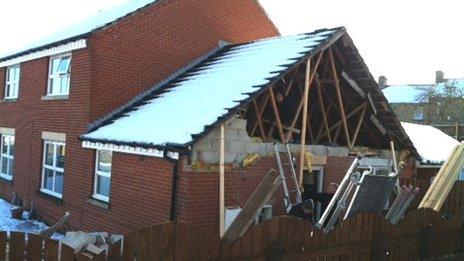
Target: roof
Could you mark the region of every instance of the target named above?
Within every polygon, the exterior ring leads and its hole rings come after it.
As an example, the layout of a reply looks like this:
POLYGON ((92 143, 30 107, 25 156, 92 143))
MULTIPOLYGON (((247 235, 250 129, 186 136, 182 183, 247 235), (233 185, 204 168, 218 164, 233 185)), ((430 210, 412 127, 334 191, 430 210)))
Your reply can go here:
POLYGON ((95 31, 121 19, 144 7, 145 7, 157 1, 155 0, 134 0, 100 12, 96 15, 48 36, 38 41, 28 45, 8 54, 4 54, 0 57, 0 61, 11 59, 32 52, 62 44, 86 37, 95 31))
POLYGON ((426 94, 426 90, 435 88, 439 92, 444 92, 444 86, 449 85, 456 86, 460 90, 462 95, 464 92, 464 79, 446 79, 444 82, 436 84, 417 84, 395 85, 390 85, 382 90, 389 103, 417 103, 426 102, 426 100, 421 100, 421 98, 426 98, 420 96, 426 94))
POLYGON ((425 125, 402 122, 401 124, 412 141, 419 154, 421 158, 421 163, 436 164, 440 164, 444 163, 450 154, 456 146, 460 144, 457 140, 446 134, 440 130, 429 125, 425 125))
POLYGON ((260 93, 270 82, 306 56, 316 53, 318 49, 337 39, 346 29, 337 28, 290 36, 272 38, 243 44, 226 46, 203 60, 198 65, 149 93, 137 103, 130 106, 83 136, 82 140, 116 142, 124 144, 131 143, 153 146, 162 146, 167 144, 186 145, 193 141, 193 136, 201 134, 210 125, 214 123, 254 95, 260 93))
POLYGON ((382 90, 389 103, 420 103, 421 95, 425 94, 424 89, 433 88, 435 84, 409 84, 407 85, 391 85, 387 87, 382 90))
POLYGON ((369 94, 378 113, 378 119, 388 131, 389 137, 399 142, 402 148, 408 149, 417 154, 412 144, 397 118, 346 32, 345 27, 330 29, 323 29, 310 33, 272 38, 236 45, 228 45, 207 55, 136 97, 132 100, 89 126, 87 132, 79 138, 84 141, 98 143, 160 149, 167 147, 185 149, 242 109, 246 109, 249 102, 280 81, 286 74, 336 42, 344 46, 350 54, 356 56, 356 67, 345 69, 349 70, 354 69, 357 73, 351 74, 364 92, 369 94))

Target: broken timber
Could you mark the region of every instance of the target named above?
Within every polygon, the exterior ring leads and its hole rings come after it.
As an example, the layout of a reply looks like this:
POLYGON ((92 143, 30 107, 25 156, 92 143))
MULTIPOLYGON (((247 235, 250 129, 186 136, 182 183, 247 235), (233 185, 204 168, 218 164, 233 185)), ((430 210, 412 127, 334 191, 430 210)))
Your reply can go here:
POLYGON ((268 202, 275 192, 280 186, 282 182, 282 179, 276 171, 272 169, 268 173, 261 182, 248 200, 243 208, 226 231, 222 238, 224 240, 231 242, 242 236, 253 222, 256 216, 262 207, 268 202))
POLYGON ((449 157, 444 164, 443 164, 428 190, 427 191, 418 208, 430 208, 438 212, 441 208, 454 184, 458 177, 459 172, 464 166, 464 144, 461 144, 455 148, 449 157))

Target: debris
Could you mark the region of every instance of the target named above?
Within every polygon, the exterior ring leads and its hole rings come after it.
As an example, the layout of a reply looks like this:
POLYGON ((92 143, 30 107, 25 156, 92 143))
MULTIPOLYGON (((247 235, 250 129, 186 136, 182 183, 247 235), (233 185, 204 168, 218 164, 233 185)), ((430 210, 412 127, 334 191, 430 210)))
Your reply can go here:
POLYGON ((256 153, 249 153, 244 159, 242 165, 243 167, 247 167, 251 165, 257 160, 260 158, 260 155, 256 153))
POLYGON ((386 215, 385 218, 392 224, 396 225, 404 216, 404 214, 407 209, 419 191, 419 188, 411 186, 402 186, 401 191, 392 205, 389 211, 386 215))
POLYGON ((427 191, 418 208, 430 208, 438 212, 442 206, 453 186, 458 177, 459 173, 464 167, 464 143, 455 148, 446 161, 441 167, 437 175, 433 181, 431 185, 427 191))
POLYGON ((267 203, 278 188, 280 187, 282 180, 278 173, 275 170, 271 169, 261 182, 248 200, 243 208, 226 231, 222 238, 224 240, 231 242, 242 236, 253 222, 256 216, 263 206, 267 203))
POLYGON ((74 231, 70 232, 67 232, 65 236, 61 241, 64 244, 74 249, 75 253, 80 252, 84 254, 89 254, 98 256, 104 252, 108 251, 109 247, 114 244, 123 239, 123 236, 110 234, 106 232, 93 232, 89 233, 81 231, 74 231))
POLYGON ((62 227, 69 221, 70 213, 68 212, 66 212, 64 216, 59 219, 56 223, 49 228, 40 232, 40 235, 44 237, 49 238, 62 227))

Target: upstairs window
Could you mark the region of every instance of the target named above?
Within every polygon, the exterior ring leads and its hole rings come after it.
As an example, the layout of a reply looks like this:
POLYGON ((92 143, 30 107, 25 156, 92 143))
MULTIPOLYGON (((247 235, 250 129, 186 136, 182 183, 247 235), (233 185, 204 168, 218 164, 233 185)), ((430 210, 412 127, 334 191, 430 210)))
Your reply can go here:
POLYGON ((112 159, 112 152, 104 150, 98 150, 96 157, 96 167, 94 185, 94 191, 93 198, 104 201, 109 203, 111 177, 112 159))
POLYGON ((414 111, 413 120, 419 121, 423 121, 425 119, 424 112, 423 108, 421 107, 419 107, 414 111))
POLYGON ((51 96, 55 96, 68 95, 69 93, 70 80, 71 60, 71 54, 63 55, 50 58, 49 75, 49 81, 48 86, 47 95, 51 96))
POLYGON ((63 191, 64 172, 65 156, 65 143, 61 142, 49 141, 44 141, 43 169, 42 180, 42 184, 41 191, 56 197, 61 198, 63 191))
POLYGON ((7 99, 14 99, 18 98, 19 83, 20 75, 20 66, 18 65, 14 65, 16 66, 11 66, 7 68, 6 80, 5 93, 4 98, 7 99))
POLYGON ((13 178, 13 174, 14 148, 15 138, 11 135, 1 135, 1 143, 0 164, 0 177, 1 177, 8 180, 12 180, 13 178))

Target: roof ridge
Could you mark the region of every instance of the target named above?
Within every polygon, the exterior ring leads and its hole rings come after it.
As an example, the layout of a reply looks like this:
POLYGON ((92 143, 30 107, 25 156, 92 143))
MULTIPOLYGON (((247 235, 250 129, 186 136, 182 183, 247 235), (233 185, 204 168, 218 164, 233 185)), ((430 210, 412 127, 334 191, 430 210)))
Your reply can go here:
POLYGON ((146 97, 160 90, 172 81, 176 79, 190 70, 198 66, 204 62, 204 61, 222 51, 229 48, 229 44, 221 47, 217 47, 211 50, 205 54, 196 59, 187 65, 179 69, 171 74, 163 80, 157 83, 150 88, 140 93, 135 96, 130 100, 124 104, 120 106, 89 124, 88 124, 86 132, 91 132, 97 127, 101 127, 105 122, 122 113, 127 109, 133 106, 138 102, 142 101, 146 97))

